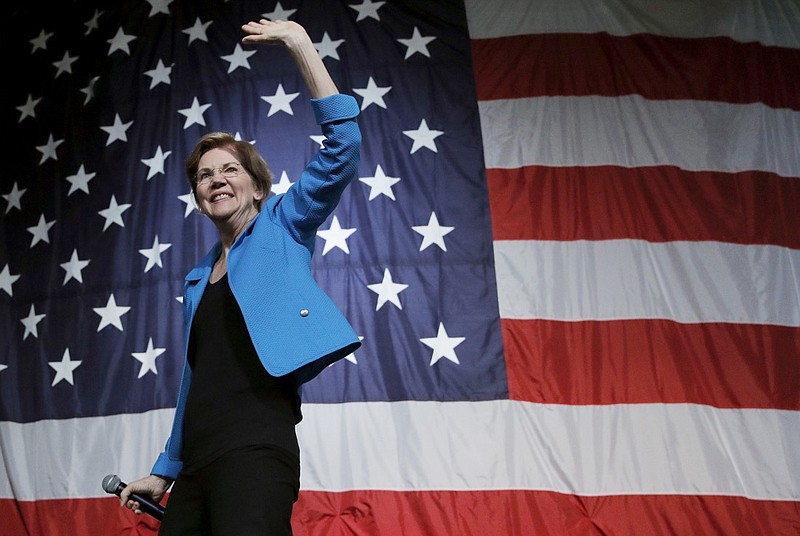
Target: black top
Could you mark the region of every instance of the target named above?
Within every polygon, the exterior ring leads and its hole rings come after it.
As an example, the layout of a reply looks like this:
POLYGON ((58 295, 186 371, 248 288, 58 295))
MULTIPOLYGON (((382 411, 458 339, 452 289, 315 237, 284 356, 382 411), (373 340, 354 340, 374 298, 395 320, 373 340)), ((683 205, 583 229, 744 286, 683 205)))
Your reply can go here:
POLYGON ((269 445, 277 447, 299 457, 295 426, 301 419, 298 385, 294 374, 274 378, 263 367, 252 343, 241 311, 231 291, 226 275, 216 283, 207 285, 193 321, 189 340, 188 359, 193 374, 188 396, 184 423, 183 470, 188 471, 204 466, 226 452, 239 447, 257 445, 269 445))

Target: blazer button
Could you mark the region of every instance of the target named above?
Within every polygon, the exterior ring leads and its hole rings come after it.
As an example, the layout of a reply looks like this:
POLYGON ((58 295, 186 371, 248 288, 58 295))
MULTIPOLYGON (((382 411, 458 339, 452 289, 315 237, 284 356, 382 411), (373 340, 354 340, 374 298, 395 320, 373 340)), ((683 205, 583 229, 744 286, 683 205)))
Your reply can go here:
POLYGON ((309 313, 308 309, 301 309, 300 312, 300 316, 302 317, 306 317, 310 314, 309 313))

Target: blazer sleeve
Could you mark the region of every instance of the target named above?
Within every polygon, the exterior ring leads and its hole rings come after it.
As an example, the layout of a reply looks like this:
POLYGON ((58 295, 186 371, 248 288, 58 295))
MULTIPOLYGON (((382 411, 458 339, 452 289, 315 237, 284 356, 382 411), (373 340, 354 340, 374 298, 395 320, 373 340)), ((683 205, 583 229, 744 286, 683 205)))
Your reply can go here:
POLYGON ((314 239, 317 229, 335 209, 345 188, 352 180, 357 172, 360 158, 361 133, 356 119, 360 111, 355 98, 349 95, 338 94, 311 101, 315 116, 325 138, 323 146, 309 162, 297 182, 274 205, 275 215, 296 241, 313 251, 314 239))

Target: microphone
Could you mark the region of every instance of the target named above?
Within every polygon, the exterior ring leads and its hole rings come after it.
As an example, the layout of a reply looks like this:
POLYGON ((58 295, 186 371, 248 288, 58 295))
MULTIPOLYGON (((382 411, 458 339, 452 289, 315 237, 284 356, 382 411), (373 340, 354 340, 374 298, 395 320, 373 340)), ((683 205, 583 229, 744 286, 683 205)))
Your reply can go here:
MULTIPOLYGON (((140 495, 136 493, 131 493, 129 498, 140 503, 140 510, 159 520, 161 520, 165 510, 163 506, 147 496, 140 495)), ((120 496, 121 492, 127 487, 126 483, 122 482, 118 475, 108 474, 102 479, 102 487, 108 493, 120 496)))

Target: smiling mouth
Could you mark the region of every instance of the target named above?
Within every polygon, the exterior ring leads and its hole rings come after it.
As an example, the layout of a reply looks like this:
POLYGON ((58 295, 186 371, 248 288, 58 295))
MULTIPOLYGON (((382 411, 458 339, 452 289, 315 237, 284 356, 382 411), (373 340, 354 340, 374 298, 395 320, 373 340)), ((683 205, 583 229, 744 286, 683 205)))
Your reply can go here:
POLYGON ((221 193, 216 195, 211 198, 211 202, 214 203, 218 201, 219 201, 232 198, 233 196, 229 194, 225 193, 221 193))

